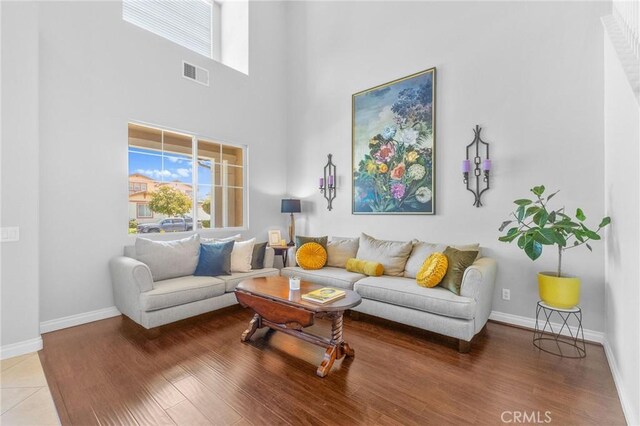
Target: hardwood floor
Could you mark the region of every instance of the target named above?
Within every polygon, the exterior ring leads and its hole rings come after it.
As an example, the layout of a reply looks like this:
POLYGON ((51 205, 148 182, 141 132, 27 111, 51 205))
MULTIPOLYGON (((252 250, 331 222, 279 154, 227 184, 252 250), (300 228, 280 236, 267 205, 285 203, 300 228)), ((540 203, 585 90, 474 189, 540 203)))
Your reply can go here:
MULTIPOLYGON (((240 336, 253 314, 236 306, 147 333, 124 316, 45 334, 41 359, 62 423, 75 425, 166 424, 191 425, 207 424, 266 425, 295 424, 499 424, 520 412, 544 421, 546 411, 554 424, 624 424, 624 417, 602 347, 587 344, 587 358, 579 360, 562 359, 536 350, 531 344, 532 332, 491 322, 474 341, 470 354, 458 354, 455 340, 369 317, 356 321, 345 316, 345 337, 355 350, 355 358, 337 364, 327 378, 316 377, 315 370, 324 353, 321 348, 280 333, 257 332, 248 344, 240 343, 240 336)), ((328 332, 326 324, 320 324, 315 332, 328 332)))

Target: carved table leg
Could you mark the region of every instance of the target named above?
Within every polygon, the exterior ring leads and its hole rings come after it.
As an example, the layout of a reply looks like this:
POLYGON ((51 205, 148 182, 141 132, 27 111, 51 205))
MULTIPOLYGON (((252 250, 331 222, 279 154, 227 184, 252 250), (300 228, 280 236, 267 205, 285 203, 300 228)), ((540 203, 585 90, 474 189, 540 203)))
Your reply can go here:
POLYGON ((261 327, 260 320, 260 316, 256 313, 251 321, 250 321, 249 326, 242 334, 241 339, 242 343, 248 341, 255 332, 257 329, 261 327))
POLYGON ((317 375, 324 378, 329 372, 336 359, 340 359, 345 356, 352 357, 355 355, 354 351, 343 339, 343 313, 338 311, 332 319, 332 329, 331 342, 325 353, 323 360, 317 370, 317 375))
POLYGON ((324 357, 320 365, 317 370, 316 374, 320 377, 325 377, 330 371, 332 366, 336 359, 336 346, 332 345, 327 348, 324 357))

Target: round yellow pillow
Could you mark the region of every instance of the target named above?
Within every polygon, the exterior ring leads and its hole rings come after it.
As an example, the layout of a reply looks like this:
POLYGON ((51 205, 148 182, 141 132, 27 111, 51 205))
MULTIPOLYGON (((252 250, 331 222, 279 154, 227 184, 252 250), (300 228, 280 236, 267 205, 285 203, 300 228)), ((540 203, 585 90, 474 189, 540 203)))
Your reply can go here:
POLYGON ((326 264, 327 258, 327 253, 325 249, 321 244, 314 242, 308 242, 299 247, 296 252, 296 261, 300 267, 306 270, 312 270, 321 269, 326 264))
POLYGON ((430 255, 424 262, 417 274, 416 279, 418 285, 429 288, 437 286, 446 274, 448 266, 448 258, 442 253, 437 252, 430 255))

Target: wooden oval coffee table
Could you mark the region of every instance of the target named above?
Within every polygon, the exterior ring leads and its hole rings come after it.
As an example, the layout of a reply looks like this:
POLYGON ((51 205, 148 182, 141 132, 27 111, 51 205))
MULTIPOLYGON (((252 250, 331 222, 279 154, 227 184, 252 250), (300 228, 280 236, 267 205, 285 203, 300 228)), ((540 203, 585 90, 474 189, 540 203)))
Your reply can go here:
POLYGON ((236 297, 241 306, 251 309, 256 313, 241 337, 242 342, 247 342, 257 329, 265 327, 285 333, 319 346, 326 348, 324 357, 316 372, 319 377, 326 377, 336 359, 340 359, 345 356, 354 357, 354 351, 343 339, 343 317, 344 311, 361 304, 361 297, 352 290, 344 290, 346 294, 343 298, 326 304, 318 304, 301 299, 301 295, 326 286, 319 285, 301 281, 299 290, 289 290, 289 281, 287 277, 274 276, 249 279, 238 284, 235 291, 236 297), (331 338, 324 338, 303 331, 303 329, 314 324, 315 318, 324 318, 332 320, 332 329, 331 338))

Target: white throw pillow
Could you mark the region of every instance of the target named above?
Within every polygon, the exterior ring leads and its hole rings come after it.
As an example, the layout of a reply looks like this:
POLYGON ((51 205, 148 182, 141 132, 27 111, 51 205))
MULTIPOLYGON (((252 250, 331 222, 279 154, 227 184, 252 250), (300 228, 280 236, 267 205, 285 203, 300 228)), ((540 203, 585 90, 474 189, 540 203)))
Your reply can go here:
POLYGON ((238 241, 234 243, 233 249, 231 255, 231 272, 249 272, 251 269, 251 265, 253 250, 256 241, 255 237, 251 239, 246 241, 238 241))
POLYGON ((142 238, 137 238, 135 244, 135 255, 137 260, 146 264, 150 270, 154 281, 158 281, 185 276, 193 275, 198 264, 200 248, 200 239, 198 234, 195 234, 190 237, 184 239, 171 241, 154 241, 142 238))
POLYGON ((436 252, 443 252, 447 246, 446 244, 435 244, 414 240, 413 243, 413 249, 404 269, 404 276, 410 278, 416 278, 418 272, 427 258, 432 254, 436 252))
POLYGON ((242 237, 241 234, 237 234, 229 237, 219 238, 201 238, 201 240, 203 244, 220 242, 224 242, 235 241, 235 242, 240 241, 242 237))
POLYGON ((405 242, 378 240, 363 233, 360 238, 357 254, 357 258, 363 260, 378 262, 382 264, 384 268, 384 274, 392 276, 403 276, 405 265, 412 250, 413 245, 411 241, 405 242))
POLYGON ((333 267, 344 268, 346 267, 346 263, 348 259, 356 257, 359 245, 359 238, 348 239, 344 238, 331 238, 333 239, 327 243, 327 266, 333 267))

